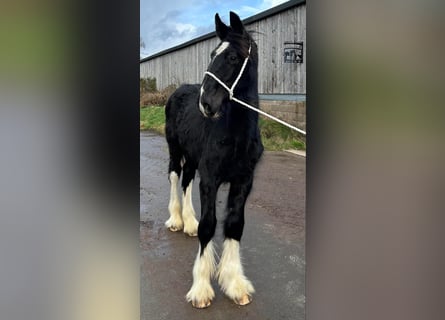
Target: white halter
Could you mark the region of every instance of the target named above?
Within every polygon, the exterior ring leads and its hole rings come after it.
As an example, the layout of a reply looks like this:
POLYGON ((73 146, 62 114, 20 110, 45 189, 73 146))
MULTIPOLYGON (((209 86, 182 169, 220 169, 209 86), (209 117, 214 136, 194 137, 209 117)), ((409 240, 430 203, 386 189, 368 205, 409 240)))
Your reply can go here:
POLYGON ((242 75, 244 71, 248 61, 250 54, 251 50, 251 46, 249 46, 248 56, 246 57, 244 61, 241 69, 231 88, 230 88, 215 75, 209 71, 206 71, 205 74, 210 76, 215 80, 223 87, 228 91, 229 95, 229 99, 232 100, 237 99, 233 97, 234 93, 234 90, 242 75))
POLYGON ((244 71, 251 53, 251 46, 249 46, 248 56, 246 57, 244 61, 241 69, 231 88, 230 88, 215 75, 209 71, 206 71, 205 74, 210 76, 220 84, 224 88, 228 91, 229 95, 229 99, 234 101, 244 106, 276 121, 284 125, 305 135, 307 135, 305 131, 298 128, 287 123, 282 120, 270 115, 263 111, 257 108, 250 105, 249 104, 234 97, 234 90, 242 75, 244 71))

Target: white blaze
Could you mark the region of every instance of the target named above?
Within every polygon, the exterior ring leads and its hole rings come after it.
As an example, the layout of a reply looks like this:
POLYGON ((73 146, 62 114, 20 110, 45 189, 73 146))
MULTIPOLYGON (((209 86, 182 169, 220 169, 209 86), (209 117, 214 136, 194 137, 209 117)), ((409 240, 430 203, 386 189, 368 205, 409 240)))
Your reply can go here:
MULTIPOLYGON (((230 43, 226 41, 224 41, 216 48, 214 57, 213 57, 212 61, 219 55, 223 52, 229 47, 230 43)), ((199 107, 200 110, 202 114, 206 117, 207 117, 204 107, 201 102, 201 98, 203 93, 204 93, 204 87, 203 89, 204 82, 201 86, 200 90, 199 107)))
POLYGON ((220 46, 215 50, 215 54, 214 58, 219 55, 229 47, 230 43, 226 41, 222 42, 220 46))
POLYGON ((199 105, 199 108, 202 114, 207 117, 206 113, 205 112, 204 108, 201 102, 201 98, 203 93, 204 93, 204 91, 203 84, 200 89, 199 105))

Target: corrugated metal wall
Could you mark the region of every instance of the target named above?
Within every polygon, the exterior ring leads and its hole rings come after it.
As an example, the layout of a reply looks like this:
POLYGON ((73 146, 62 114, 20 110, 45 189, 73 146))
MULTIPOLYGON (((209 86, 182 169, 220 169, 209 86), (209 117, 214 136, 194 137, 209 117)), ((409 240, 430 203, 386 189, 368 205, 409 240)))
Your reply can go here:
MULTIPOLYGON (((306 5, 303 4, 245 25, 246 29, 255 32, 253 36, 258 45, 259 53, 259 92, 263 94, 306 94, 306 5), (303 42, 303 63, 284 63, 284 57, 285 42, 303 42)), ((162 89, 171 84, 194 83, 200 83, 210 60, 210 54, 220 41, 214 37, 191 45, 141 63, 140 72, 140 77, 156 77, 158 89, 162 89)))

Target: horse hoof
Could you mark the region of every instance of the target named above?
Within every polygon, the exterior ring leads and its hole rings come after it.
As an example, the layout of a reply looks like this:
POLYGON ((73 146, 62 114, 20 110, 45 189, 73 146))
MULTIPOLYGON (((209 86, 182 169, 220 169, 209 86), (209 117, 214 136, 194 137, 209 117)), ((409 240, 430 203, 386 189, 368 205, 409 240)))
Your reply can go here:
POLYGON ((184 234, 185 232, 188 236, 192 237, 196 237, 197 235, 197 230, 188 230, 184 229, 184 234))
POLYGON ((203 309, 209 307, 211 304, 211 300, 204 300, 202 301, 193 301, 191 302, 193 307, 200 309, 203 309))
POLYGON ((170 218, 170 219, 165 222, 165 225, 170 231, 174 232, 181 231, 183 228, 183 224, 181 220, 177 219, 170 218))
POLYGON ((198 225, 199 225, 198 221, 195 220, 197 219, 193 219, 193 221, 189 221, 189 220, 184 221, 184 233, 188 235, 189 236, 194 237, 198 235, 198 225))
POLYGON ((173 232, 177 232, 182 230, 182 228, 174 226, 172 226, 168 227, 169 230, 173 232))
POLYGON ((245 295, 240 298, 241 299, 236 299, 234 300, 236 304, 243 306, 248 304, 251 303, 252 299, 249 295, 245 294, 245 295))

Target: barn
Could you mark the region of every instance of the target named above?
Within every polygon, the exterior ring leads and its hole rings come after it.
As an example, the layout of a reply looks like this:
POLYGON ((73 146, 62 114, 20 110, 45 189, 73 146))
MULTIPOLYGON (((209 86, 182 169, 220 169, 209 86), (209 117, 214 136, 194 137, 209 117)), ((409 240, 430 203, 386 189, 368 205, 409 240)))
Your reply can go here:
MULTIPOLYGON (((247 30, 251 31, 258 45, 259 55, 259 80, 260 108, 306 131, 306 1, 292 0, 243 20, 247 30)), ((140 78, 155 77, 158 89, 161 90, 172 84, 177 85, 184 83, 200 83, 210 61, 210 52, 220 43, 214 31, 207 34, 140 60, 140 78)))

